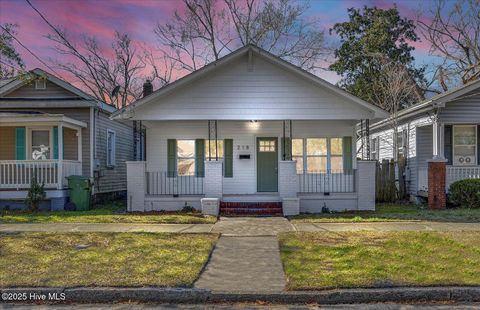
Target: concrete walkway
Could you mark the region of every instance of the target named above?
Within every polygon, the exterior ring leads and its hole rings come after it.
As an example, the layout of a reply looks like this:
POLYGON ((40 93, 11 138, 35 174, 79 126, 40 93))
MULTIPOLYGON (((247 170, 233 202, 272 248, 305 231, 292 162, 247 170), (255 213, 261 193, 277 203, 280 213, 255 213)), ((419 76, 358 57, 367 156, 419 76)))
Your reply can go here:
POLYGON ((207 232, 219 233, 225 236, 275 236, 281 232, 297 231, 304 232, 327 231, 359 231, 363 230, 376 231, 480 231, 480 223, 431 222, 422 221, 414 222, 381 222, 359 223, 298 223, 292 224, 286 219, 281 217, 261 218, 255 218, 248 217, 244 218, 221 218, 216 224, 152 224, 130 223, 28 223, 0 224, 0 232, 114 232, 131 232, 135 231, 156 232, 181 233, 209 233, 207 232))

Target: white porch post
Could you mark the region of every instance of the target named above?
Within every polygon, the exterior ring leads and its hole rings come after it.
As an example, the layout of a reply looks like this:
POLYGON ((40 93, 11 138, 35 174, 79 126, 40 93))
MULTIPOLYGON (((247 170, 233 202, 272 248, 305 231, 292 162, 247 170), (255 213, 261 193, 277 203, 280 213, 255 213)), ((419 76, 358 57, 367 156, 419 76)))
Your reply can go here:
POLYGON ((78 146, 77 144, 78 156, 78 161, 81 162, 82 162, 82 152, 83 154, 82 147, 82 132, 81 128, 77 130, 77 140, 78 146))
POLYGON ((127 211, 131 212, 135 211, 139 211, 141 212, 145 211, 145 204, 146 182, 146 161, 126 161, 127 171, 127 211))
POLYGON ((437 116, 435 116, 433 122, 432 126, 433 128, 433 159, 444 159, 443 142, 444 144, 444 127, 443 123, 440 123, 437 116))
POLYGON ((223 161, 210 161, 206 160, 205 163, 205 169, 204 186, 205 198, 222 198, 223 194, 223 161))
POLYGON ((376 161, 372 160, 358 160, 357 163, 356 188, 358 194, 357 209, 360 210, 366 210, 375 211, 375 199, 376 191, 375 187, 376 181, 376 161))
POLYGON ((58 173, 57 184, 58 182, 57 188, 62 190, 63 186, 63 160, 64 156, 63 151, 63 124, 60 123, 58 126, 58 165, 57 169, 58 173))

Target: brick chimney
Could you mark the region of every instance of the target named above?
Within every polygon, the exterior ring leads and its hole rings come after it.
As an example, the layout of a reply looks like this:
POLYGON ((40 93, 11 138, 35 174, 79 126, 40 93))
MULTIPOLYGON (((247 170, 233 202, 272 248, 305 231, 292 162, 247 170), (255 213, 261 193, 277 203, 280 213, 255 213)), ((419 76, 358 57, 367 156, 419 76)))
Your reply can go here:
POLYGON ((146 80, 146 81, 143 85, 143 97, 145 97, 149 95, 153 92, 153 86, 150 80, 146 80))

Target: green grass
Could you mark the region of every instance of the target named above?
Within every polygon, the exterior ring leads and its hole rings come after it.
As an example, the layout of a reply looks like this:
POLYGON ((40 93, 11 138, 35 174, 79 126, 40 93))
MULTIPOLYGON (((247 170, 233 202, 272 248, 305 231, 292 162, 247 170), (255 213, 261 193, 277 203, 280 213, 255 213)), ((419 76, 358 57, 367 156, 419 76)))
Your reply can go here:
POLYGON ((12 234, 0 233, 0 287, 33 286, 64 287, 81 286, 149 286, 188 287, 192 285, 205 265, 217 239, 217 234, 176 234, 154 233, 26 233, 12 234), (85 249, 76 249, 79 244, 90 246, 85 249))
POLYGON ((333 213, 303 214, 289 218, 293 223, 312 222, 373 222, 396 221, 417 221, 421 220, 428 221, 451 222, 480 222, 480 209, 460 209, 430 210, 425 207, 409 204, 377 204, 376 211, 339 212, 333 213))
POLYGON ((0 211, 0 223, 149 223, 156 224, 163 223, 198 224, 215 223, 217 219, 212 216, 205 216, 200 213, 170 212, 150 214, 130 213, 123 212, 125 207, 123 202, 116 202, 111 204, 99 206, 91 210, 85 211, 69 211, 37 212, 36 213, 21 211, 0 211))
POLYGON ((339 288, 408 286, 480 285, 480 232, 358 232, 332 233, 319 232, 315 233, 284 233, 279 236, 281 254, 289 290, 309 290, 339 288))

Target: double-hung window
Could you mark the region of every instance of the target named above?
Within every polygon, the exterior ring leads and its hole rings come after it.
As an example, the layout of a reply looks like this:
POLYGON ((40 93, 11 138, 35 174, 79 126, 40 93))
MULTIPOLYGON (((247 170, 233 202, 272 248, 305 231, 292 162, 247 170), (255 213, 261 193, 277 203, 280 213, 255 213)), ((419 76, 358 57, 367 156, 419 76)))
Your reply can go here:
POLYGON ((371 158, 373 160, 378 160, 379 158, 378 154, 379 146, 379 139, 378 137, 376 138, 372 138, 370 146, 371 158))
POLYGON ((219 159, 217 160, 222 160, 224 156, 224 141, 222 140, 217 140, 217 144, 216 145, 215 140, 210 140, 210 147, 209 144, 209 140, 205 140, 205 152, 206 160, 214 160, 219 159), (217 150, 218 152, 218 157, 217 156, 217 150))
POLYGON ((305 172, 309 173, 322 172, 329 170, 343 170, 343 142, 342 138, 304 138, 302 139, 292 139, 292 159, 297 162, 296 169, 298 174, 305 172))
POLYGON ((195 140, 177 140, 177 174, 180 176, 184 176, 195 175, 195 140))
POLYGON ((116 162, 116 135, 115 131, 108 129, 107 130, 107 166, 110 167, 114 167, 116 162))
POLYGON ((453 163, 456 165, 476 165, 477 153, 477 129, 476 125, 457 125, 453 127, 453 163))

